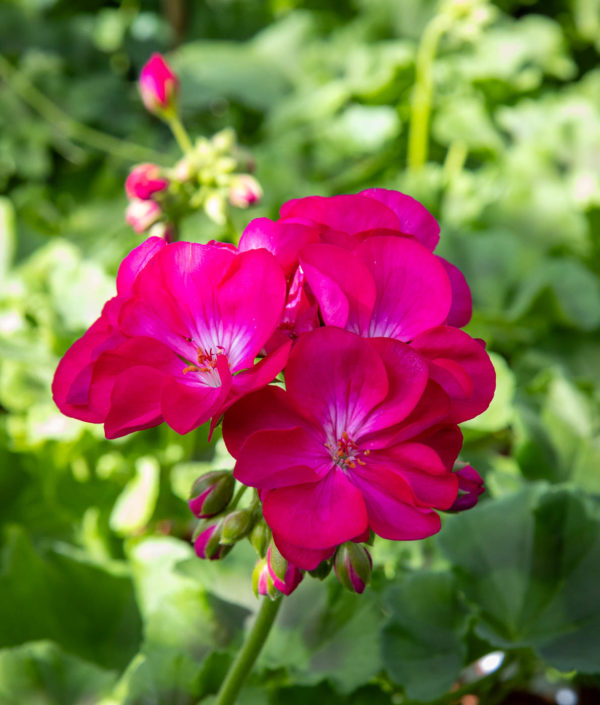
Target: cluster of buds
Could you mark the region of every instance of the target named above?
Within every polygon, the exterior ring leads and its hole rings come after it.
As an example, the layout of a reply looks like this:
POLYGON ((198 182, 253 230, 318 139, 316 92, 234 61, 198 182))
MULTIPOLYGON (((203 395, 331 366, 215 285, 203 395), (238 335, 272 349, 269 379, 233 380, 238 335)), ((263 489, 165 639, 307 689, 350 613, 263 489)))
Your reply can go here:
POLYGON ((156 164, 146 163, 135 166, 126 181, 125 190, 130 201, 126 214, 126 220, 136 232, 159 236, 168 241, 173 237, 176 221, 201 208, 212 221, 222 226, 228 219, 228 206, 245 209, 258 203, 262 196, 262 190, 256 178, 247 172, 253 169, 252 159, 237 146, 235 134, 231 129, 223 130, 209 139, 201 137, 192 144, 179 118, 178 103, 180 83, 178 77, 161 55, 155 53, 142 69, 139 81, 140 92, 145 106, 151 112, 169 124, 185 156, 171 168, 162 168, 156 164))

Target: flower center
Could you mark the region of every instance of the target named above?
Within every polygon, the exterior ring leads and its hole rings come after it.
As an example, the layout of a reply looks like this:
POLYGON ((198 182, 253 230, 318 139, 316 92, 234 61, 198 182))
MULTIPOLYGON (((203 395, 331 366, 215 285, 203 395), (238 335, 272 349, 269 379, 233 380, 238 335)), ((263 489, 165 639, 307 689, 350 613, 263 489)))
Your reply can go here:
POLYGON ((337 441, 331 441, 325 444, 331 454, 331 458, 334 464, 338 465, 342 469, 355 469, 357 464, 364 466, 366 464, 361 458, 361 456, 370 454, 370 450, 361 451, 358 445, 349 435, 345 430, 337 441))
POLYGON ((220 386, 221 382, 220 376, 217 370, 218 358, 221 355, 227 355, 225 350, 221 345, 214 348, 205 349, 198 346, 196 347, 197 355, 197 363, 189 364, 182 370, 184 375, 190 372, 195 372, 202 373, 203 381, 210 386, 220 386))

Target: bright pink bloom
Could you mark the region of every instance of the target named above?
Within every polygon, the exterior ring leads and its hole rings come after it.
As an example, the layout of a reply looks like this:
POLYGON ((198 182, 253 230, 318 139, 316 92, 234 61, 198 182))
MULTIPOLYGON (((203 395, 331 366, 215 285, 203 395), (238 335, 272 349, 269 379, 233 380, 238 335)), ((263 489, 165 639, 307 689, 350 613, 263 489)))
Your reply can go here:
POLYGON ((457 426, 443 423, 451 406, 447 396, 437 384, 428 379, 428 361, 407 345, 392 339, 367 339, 334 327, 323 327, 301 336, 291 354, 286 370, 286 390, 269 386, 241 400, 224 417, 224 438, 228 448, 237 461, 234 473, 237 480, 260 489, 265 519, 273 531, 275 543, 283 555, 302 569, 313 569, 340 544, 354 539, 362 540, 369 528, 384 538, 402 540, 423 538, 439 531, 440 521, 435 509, 448 509, 457 497, 458 480, 451 470, 463 440, 457 426))
POLYGON ((162 212, 160 206, 154 200, 145 200, 135 199, 129 202, 126 212, 126 222, 132 226, 135 232, 142 233, 149 229, 153 224, 157 222, 160 217, 162 212))
POLYGON ((252 205, 256 205, 261 200, 263 193, 261 186, 253 176, 246 174, 240 174, 234 178, 229 190, 229 200, 232 206, 239 208, 247 208, 252 205))
POLYGON ((101 315, 82 337, 73 344, 62 358, 56 370, 52 386, 53 398, 58 408, 66 415, 85 421, 98 423, 103 421, 103 415, 89 405, 89 390, 94 364, 103 352, 114 349, 124 341, 125 337, 118 327, 118 320, 122 304, 130 298, 135 279, 139 273, 156 254, 166 245, 161 238, 151 237, 128 254, 121 264, 117 276, 117 296, 106 302, 101 315))
POLYGON ((430 362, 430 375, 447 393, 452 403, 447 421, 457 423, 472 418, 486 409, 493 396, 495 384, 494 369, 483 346, 458 328, 443 324, 448 321, 454 291, 447 273, 447 264, 412 239, 376 236, 363 241, 353 251, 327 244, 308 244, 300 253, 301 266, 305 279, 319 304, 321 315, 325 324, 343 327, 366 337, 387 337, 410 343, 430 362))
POLYGON ((459 495, 448 511, 455 512, 463 511, 471 508, 477 504, 479 497, 485 490, 484 481, 476 470, 471 465, 465 465, 454 473, 458 476, 459 495))
POLYGON ((139 86, 142 99, 149 112, 161 114, 175 110, 179 85, 178 77, 160 54, 154 53, 141 70, 139 81, 139 86))
POLYGON ((272 333, 281 315, 285 296, 285 282, 280 267, 272 256, 263 250, 239 254, 225 247, 180 242, 166 245, 139 273, 133 285, 131 298, 121 306, 118 319, 119 332, 125 337, 122 342, 101 355, 93 362, 86 407, 94 411, 94 420, 104 422, 106 437, 113 438, 165 422, 180 433, 187 433, 212 417, 216 419, 238 398, 269 383, 285 366, 290 344, 284 345, 255 365, 254 360, 272 333))
POLYGON ((135 166, 131 171, 126 180, 125 185, 125 190, 129 199, 150 200, 155 193, 165 190, 169 184, 169 180, 161 176, 161 170, 159 166, 151 163, 144 163, 135 166))

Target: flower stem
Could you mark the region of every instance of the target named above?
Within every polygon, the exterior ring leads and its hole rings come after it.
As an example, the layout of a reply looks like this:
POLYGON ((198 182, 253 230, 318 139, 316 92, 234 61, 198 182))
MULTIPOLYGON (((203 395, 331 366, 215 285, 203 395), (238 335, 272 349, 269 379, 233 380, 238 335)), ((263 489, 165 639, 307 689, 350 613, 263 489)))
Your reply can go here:
POLYGON ((283 599, 279 598, 274 601, 267 597, 263 597, 262 602, 253 625, 248 634, 245 641, 233 662, 217 695, 215 705, 233 705, 267 638, 283 599))
POLYGON ((443 13, 434 17, 425 28, 417 51, 415 71, 415 81, 411 101, 411 108, 408 144, 408 166, 411 171, 415 172, 421 169, 427 161, 429 129, 429 124, 433 94, 433 68, 439 42, 449 26, 449 18, 447 14, 443 13))
POLYGON ((147 160, 151 159, 156 160, 159 155, 153 150, 104 133, 79 122, 74 119, 43 94, 24 74, 10 64, 4 57, 0 56, 0 76, 21 100, 27 104, 58 131, 69 138, 109 154, 124 161, 147 160))
POLYGON ((193 146, 189 136, 178 115, 174 112, 166 118, 172 132, 180 148, 185 155, 189 155, 193 153, 193 146))

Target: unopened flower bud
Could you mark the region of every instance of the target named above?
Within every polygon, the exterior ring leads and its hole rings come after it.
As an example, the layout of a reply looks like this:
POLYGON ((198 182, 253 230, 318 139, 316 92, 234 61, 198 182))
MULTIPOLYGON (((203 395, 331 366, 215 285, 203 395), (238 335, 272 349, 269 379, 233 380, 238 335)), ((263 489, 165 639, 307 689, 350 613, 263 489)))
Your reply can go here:
POLYGON ((201 476, 195 481, 190 494, 189 507, 193 514, 199 518, 205 518, 213 516, 223 510, 230 501, 234 491, 235 481, 231 472, 227 471, 212 471, 201 476))
POLYGON ((151 112, 163 117, 175 112, 179 85, 177 76, 160 54, 155 53, 144 66, 140 74, 139 85, 141 96, 145 106, 151 112))
POLYGON ((292 563, 286 560, 279 551, 272 541, 268 549, 266 558, 268 569, 274 585, 276 589, 286 595, 290 595, 297 587, 303 578, 304 574, 302 570, 292 563))
POLYGON ((252 512, 247 509, 243 509, 232 512, 223 518, 223 526, 220 541, 222 544, 227 545, 235 543, 248 535, 252 527, 253 519, 252 512))
POLYGON ((341 584, 349 590, 356 593, 361 594, 370 581, 372 570, 372 561, 369 551, 362 545, 351 542, 347 542, 338 547, 334 560, 334 569, 337 577, 341 584))
POLYGON ((174 241, 176 234, 176 230, 173 224, 162 222, 156 222, 148 229, 148 237, 159 237, 164 240, 167 244, 174 241))
POLYGON ((132 169, 125 182, 125 190, 129 199, 135 199, 148 200, 155 194, 167 188, 169 184, 169 180, 162 176, 160 167, 151 163, 144 163, 136 166, 132 169))
POLYGON ((236 143, 236 138, 235 131, 230 128, 225 128, 214 135, 211 139, 212 146, 217 152, 224 153, 228 153, 232 151, 236 143))
POLYGON ((125 218, 127 223, 130 224, 137 233, 143 233, 161 217, 161 208, 154 200, 146 200, 134 199, 128 205, 125 218))
POLYGON ((485 490, 484 482, 478 472, 471 465, 465 465, 454 473, 458 476, 458 483, 459 493, 453 504, 447 511, 452 512, 460 512, 471 508, 477 504, 479 497, 485 490))
POLYGON ((266 559, 262 559, 257 562, 252 575, 252 584, 253 590, 257 598, 260 596, 267 596, 273 600, 280 594, 275 587, 273 580, 269 572, 266 559))
POLYGON ((204 201, 204 209, 209 218, 219 225, 225 224, 227 218, 226 215, 226 203, 224 198, 219 192, 214 192, 204 201))
POLYGON ((311 576, 316 578, 320 580, 324 580, 330 573, 332 568, 332 561, 329 559, 323 561, 314 569, 309 572, 311 576))
POLYGON ((191 160, 186 157, 182 157, 175 165, 173 172, 175 179, 179 182, 184 183, 191 180, 195 173, 195 168, 191 160))
POLYGON ((229 191, 229 200, 232 206, 239 208, 246 208, 259 202, 263 194, 261 186, 253 176, 246 174, 242 174, 235 177, 231 183, 229 191))
POLYGON ((222 528, 222 520, 215 523, 211 523, 201 522, 194 533, 194 548, 197 555, 203 559, 216 560, 222 558, 231 550, 231 546, 224 546, 220 544, 222 528))
POLYGON ((265 521, 259 521, 253 528, 250 534, 249 539, 251 544, 261 558, 265 558, 269 543, 271 540, 271 532, 265 521))

